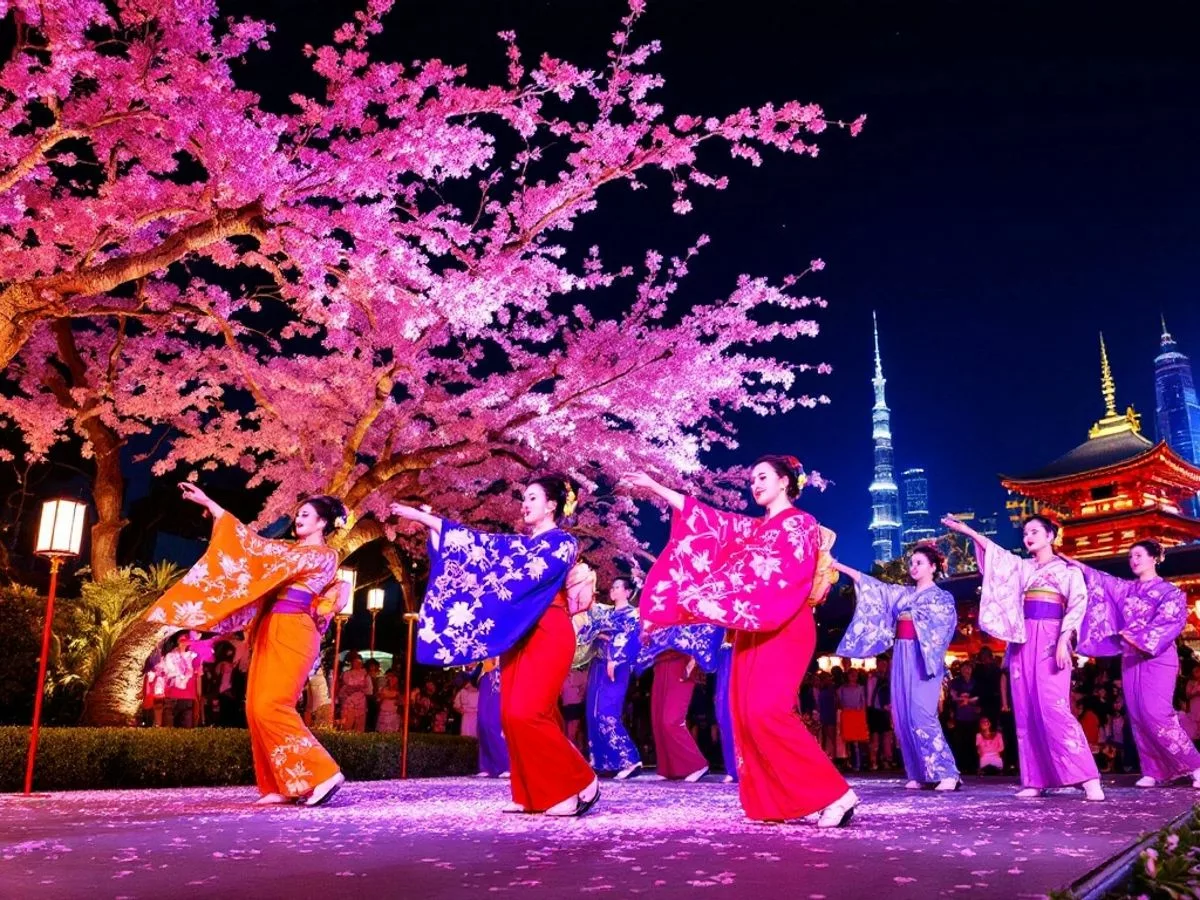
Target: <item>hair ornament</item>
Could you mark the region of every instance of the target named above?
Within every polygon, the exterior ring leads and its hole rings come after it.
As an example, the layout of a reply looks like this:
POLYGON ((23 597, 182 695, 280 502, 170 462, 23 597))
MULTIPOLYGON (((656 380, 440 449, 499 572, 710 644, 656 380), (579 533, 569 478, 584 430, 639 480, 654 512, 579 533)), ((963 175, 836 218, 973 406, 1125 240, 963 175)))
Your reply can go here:
POLYGON ((565 491, 562 512, 562 517, 569 517, 573 515, 578 505, 578 497, 572 485, 569 481, 564 481, 565 491))

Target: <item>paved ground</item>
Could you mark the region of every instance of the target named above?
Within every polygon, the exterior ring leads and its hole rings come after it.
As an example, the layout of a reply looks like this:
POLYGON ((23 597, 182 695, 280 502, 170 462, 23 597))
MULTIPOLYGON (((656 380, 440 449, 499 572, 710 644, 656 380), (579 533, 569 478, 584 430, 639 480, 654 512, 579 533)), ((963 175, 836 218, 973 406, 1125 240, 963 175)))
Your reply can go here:
POLYGON ((742 819, 734 784, 605 783, 599 807, 580 821, 498 813, 507 796, 506 783, 468 778, 351 784, 325 809, 251 807, 250 789, 204 789, 68 793, 28 799, 10 795, 0 798, 0 897, 75 898, 277 898, 356 897, 475 898, 521 894, 527 897, 628 896, 652 892, 656 899, 678 897, 834 900, 841 898, 1038 897, 1069 883, 1139 837, 1188 809, 1195 797, 1189 788, 1141 790, 1109 784, 1109 803, 1085 804, 1073 790, 1037 802, 1012 799, 1013 785, 1003 780, 974 781, 956 795, 906 792, 896 779, 857 780, 864 803, 851 828, 830 832, 803 825, 764 827, 742 819))

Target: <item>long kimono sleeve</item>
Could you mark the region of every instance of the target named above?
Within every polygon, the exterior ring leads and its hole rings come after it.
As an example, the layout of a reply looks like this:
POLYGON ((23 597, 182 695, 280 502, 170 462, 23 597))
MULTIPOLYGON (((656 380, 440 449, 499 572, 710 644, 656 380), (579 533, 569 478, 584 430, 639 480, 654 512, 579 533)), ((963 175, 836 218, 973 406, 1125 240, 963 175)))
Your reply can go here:
POLYGON ((1120 635, 1122 624, 1120 611, 1130 585, 1128 581, 1094 569, 1077 562, 1072 562, 1072 566, 1081 572, 1087 592, 1086 608, 1079 628, 1078 653, 1088 656, 1107 656, 1120 655, 1123 651, 1123 641, 1120 635))
POLYGON ((1026 575, 1024 561, 990 541, 976 542, 977 557, 982 578, 979 614, 979 627, 987 633, 1008 643, 1024 643, 1026 639, 1023 605, 1023 592, 1026 575))
POLYGON ((243 629, 252 622, 262 601, 284 587, 293 586, 318 596, 336 577, 337 552, 324 546, 306 546, 262 537, 228 513, 223 513, 215 520, 209 546, 199 561, 149 609, 145 617, 152 623, 204 631, 229 632, 243 629))
POLYGON ((670 651, 681 652, 693 658, 702 670, 710 673, 716 670, 718 651, 723 639, 724 631, 717 626, 708 624, 696 624, 660 628, 642 632, 639 637, 639 643, 634 665, 634 674, 639 674, 650 668, 661 654, 670 651))
POLYGON ((813 606, 821 605, 825 600, 831 588, 838 578, 838 574, 833 567, 832 549, 837 537, 836 533, 830 529, 823 526, 818 526, 819 538, 818 557, 812 586, 808 600, 809 604, 813 606))
POLYGON ((1120 633, 1129 643, 1148 655, 1157 656, 1172 648, 1176 639, 1183 630, 1187 617, 1187 603, 1185 593, 1179 588, 1165 582, 1157 582, 1155 593, 1160 593, 1156 607, 1148 617, 1130 618, 1120 633))
POLYGON ((922 592, 914 598, 911 612, 921 651, 926 673, 932 676, 944 673, 945 657, 958 625, 957 608, 952 594, 940 588, 933 588, 922 592))
POLYGON ((479 532, 459 523, 444 521, 437 547, 430 541, 430 574, 419 616, 417 660, 426 665, 460 666, 505 653, 532 628, 563 587, 576 558, 577 542, 568 533, 555 529, 533 537, 479 532))
POLYGON ((643 613, 648 621, 659 624, 699 621, 737 630, 776 631, 795 616, 811 594, 820 539, 816 520, 795 508, 764 522, 727 522, 728 517, 688 498, 675 518, 671 543, 648 574, 643 613))
POLYGON ((639 647, 639 635, 641 628, 640 619, 636 611, 631 611, 622 616, 614 616, 614 621, 618 623, 618 627, 613 631, 604 652, 607 661, 620 665, 630 664, 637 658, 639 647))
POLYGON ((1088 603, 1088 593, 1082 572, 1073 566, 1065 565, 1061 585, 1066 602, 1061 634, 1067 636, 1078 632, 1083 621, 1088 603))
POLYGON ((756 523, 751 517, 720 511, 685 496, 683 508, 673 512, 669 541, 648 574, 643 591, 642 614, 645 620, 656 625, 694 624, 703 620, 681 602, 681 595, 685 587, 693 586, 712 577, 716 561, 736 542, 751 533, 756 523))
POLYGON ((896 623, 898 615, 897 605, 913 588, 900 585, 886 583, 867 575, 863 575, 856 586, 856 603, 853 617, 837 648, 837 655, 860 659, 877 656, 891 648, 894 642, 896 623))

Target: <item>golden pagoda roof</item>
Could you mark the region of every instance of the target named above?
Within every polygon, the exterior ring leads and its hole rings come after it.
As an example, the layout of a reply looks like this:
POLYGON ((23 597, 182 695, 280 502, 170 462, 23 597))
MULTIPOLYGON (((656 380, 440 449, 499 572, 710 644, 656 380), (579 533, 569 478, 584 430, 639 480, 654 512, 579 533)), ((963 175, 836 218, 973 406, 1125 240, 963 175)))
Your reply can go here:
POLYGON ((1139 417, 1130 406, 1124 414, 1117 413, 1116 391, 1102 333, 1100 339, 1101 373, 1101 391, 1106 412, 1089 430, 1087 440, 1040 469, 1022 476, 1001 476, 1002 483, 1009 488, 1056 481, 1073 481, 1084 475, 1099 476, 1153 464, 1159 471, 1159 482, 1194 489, 1200 488, 1200 469, 1178 455, 1164 442, 1154 443, 1141 434, 1139 417))

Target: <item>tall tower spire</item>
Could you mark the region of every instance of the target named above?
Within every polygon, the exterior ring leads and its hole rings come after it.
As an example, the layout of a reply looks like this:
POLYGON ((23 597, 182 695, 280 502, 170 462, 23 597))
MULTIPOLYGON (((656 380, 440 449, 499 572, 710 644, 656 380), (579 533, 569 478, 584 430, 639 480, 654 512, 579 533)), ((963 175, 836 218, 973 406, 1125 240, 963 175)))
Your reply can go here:
POLYGON ((1101 390, 1105 405, 1105 415, 1090 428, 1088 437, 1093 439, 1130 431, 1140 432, 1140 418, 1130 406, 1124 414, 1117 413, 1115 385, 1102 332, 1100 334, 1101 378, 1101 390))
POLYGON ((895 481, 890 416, 885 397, 885 387, 879 343, 877 317, 873 311, 874 358, 875 370, 872 382, 875 400, 872 410, 872 432, 874 448, 874 475, 869 490, 872 501, 872 517, 870 527, 875 561, 886 562, 898 556, 901 524, 899 492, 895 481))
MULTIPOLYGON (((1155 360, 1155 379, 1157 439, 1166 442, 1180 456, 1191 463, 1200 464, 1200 404, 1189 358, 1178 350, 1176 343, 1166 328, 1165 317, 1162 317, 1161 349, 1155 360)), ((1200 505, 1194 501, 1189 511, 1194 515, 1200 512, 1200 505)))

